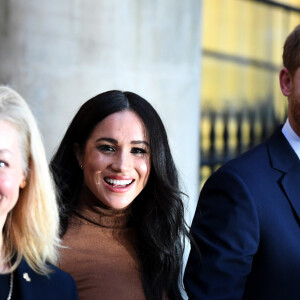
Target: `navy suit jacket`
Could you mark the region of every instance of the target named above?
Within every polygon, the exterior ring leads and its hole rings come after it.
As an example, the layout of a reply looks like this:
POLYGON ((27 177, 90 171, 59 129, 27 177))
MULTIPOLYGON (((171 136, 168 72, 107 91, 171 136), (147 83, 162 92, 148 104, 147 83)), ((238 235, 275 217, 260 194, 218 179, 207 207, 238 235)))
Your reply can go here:
POLYGON ((187 293, 190 299, 256 299, 272 300, 279 299, 300 299, 300 161, 279 128, 270 139, 226 164, 222 167, 209 178, 201 191, 198 204, 191 228, 191 232, 201 252, 201 259, 192 246, 186 269, 184 281, 187 293))
POLYGON ((16 288, 14 284, 14 289, 18 288, 22 300, 77 300, 78 298, 77 289, 74 281, 72 277, 68 274, 64 272, 56 267, 51 265, 52 272, 47 276, 38 274, 31 269, 28 265, 24 259, 23 259, 14 274, 16 277, 18 284, 16 288))

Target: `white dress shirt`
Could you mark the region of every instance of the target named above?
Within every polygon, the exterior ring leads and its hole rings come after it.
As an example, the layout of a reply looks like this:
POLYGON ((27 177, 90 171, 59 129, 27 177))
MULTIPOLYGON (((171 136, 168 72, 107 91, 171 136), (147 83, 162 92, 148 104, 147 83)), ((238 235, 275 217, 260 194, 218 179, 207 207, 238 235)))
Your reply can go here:
POLYGON ((282 132, 295 152, 297 155, 300 160, 300 138, 294 131, 291 127, 288 119, 287 119, 282 129, 282 132))

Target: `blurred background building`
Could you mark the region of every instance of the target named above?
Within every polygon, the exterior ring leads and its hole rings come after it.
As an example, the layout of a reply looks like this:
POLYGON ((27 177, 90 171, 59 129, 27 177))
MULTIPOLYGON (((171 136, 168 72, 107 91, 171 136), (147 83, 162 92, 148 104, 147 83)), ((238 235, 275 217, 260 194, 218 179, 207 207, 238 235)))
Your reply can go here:
POLYGON ((252 147, 268 137, 279 124, 285 121, 286 115, 286 100, 281 93, 279 82, 279 72, 282 66, 282 51, 284 42, 287 36, 300 21, 300 0, 279 0, 275 1, 261 0, 254 1, 240 0, 203 0, 203 24, 202 55, 201 66, 202 76, 200 80, 201 92, 201 116, 200 129, 201 135, 200 150, 201 154, 200 167, 200 187, 211 174, 215 170, 226 161, 252 147))
POLYGON ((43 135, 48 157, 53 154, 69 123, 81 104, 96 94, 112 89, 129 90, 139 94, 152 103, 162 117, 167 129, 173 154, 183 182, 182 188, 186 192, 187 222, 191 222, 201 185, 211 173, 226 161, 258 143, 269 135, 278 124, 284 122, 286 115, 286 99, 281 95, 278 77, 281 66, 282 46, 287 35, 300 21, 300 0, 186 0, 64 0, 41 1, 33 0, 0 0, 0 83, 9 85, 19 91, 29 103, 37 119, 43 135))

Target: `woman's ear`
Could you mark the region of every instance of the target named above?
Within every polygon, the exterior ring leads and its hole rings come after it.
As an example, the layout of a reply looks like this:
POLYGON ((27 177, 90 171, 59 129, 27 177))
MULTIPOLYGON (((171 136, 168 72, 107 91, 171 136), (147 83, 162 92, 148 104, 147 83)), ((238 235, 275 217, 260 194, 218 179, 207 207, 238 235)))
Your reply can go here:
POLYGON ((26 187, 27 183, 26 179, 23 179, 20 184, 20 188, 23 189, 26 187))
POLYGON ((79 165, 81 169, 83 169, 82 160, 82 152, 78 143, 74 143, 73 148, 74 153, 77 159, 79 165))
POLYGON ((281 90, 284 96, 290 96, 292 92, 293 83, 293 79, 289 71, 284 67, 280 72, 279 77, 280 84, 281 90))
POLYGON ((18 186, 22 189, 24 189, 26 187, 27 183, 27 177, 28 173, 24 171, 23 172, 20 185, 18 186))

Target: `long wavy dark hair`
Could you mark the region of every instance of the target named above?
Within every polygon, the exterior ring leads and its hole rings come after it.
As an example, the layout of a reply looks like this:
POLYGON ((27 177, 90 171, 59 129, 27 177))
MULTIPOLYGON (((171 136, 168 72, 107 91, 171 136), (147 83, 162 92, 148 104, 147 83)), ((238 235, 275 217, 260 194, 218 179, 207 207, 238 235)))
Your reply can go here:
POLYGON ((58 189, 61 212, 62 235, 68 228, 68 219, 76 207, 79 193, 83 183, 83 175, 73 150, 74 143, 78 143, 81 149, 85 148, 85 144, 96 125, 105 118, 114 113, 126 110, 134 111, 142 120, 147 131, 150 146, 151 168, 149 178, 145 187, 132 203, 132 215, 130 222, 135 225, 137 233, 137 250, 141 265, 143 288, 147 299, 156 300, 163 299, 166 295, 169 300, 183 299, 180 292, 180 279, 185 237, 189 237, 184 218, 184 208, 181 193, 178 186, 178 174, 169 147, 166 131, 162 122, 156 111, 147 101, 136 94, 129 92, 109 91, 98 95, 83 104, 73 119, 56 153, 52 158, 50 166, 58 189))

